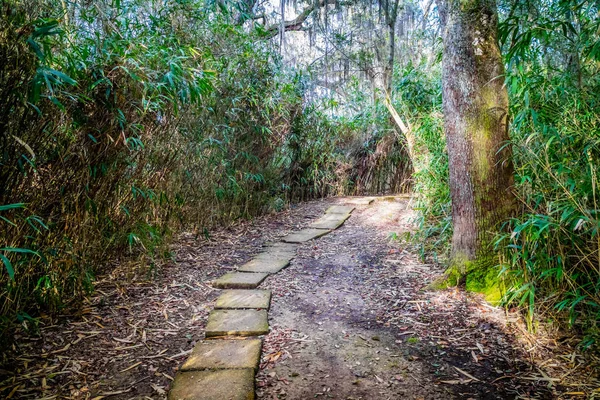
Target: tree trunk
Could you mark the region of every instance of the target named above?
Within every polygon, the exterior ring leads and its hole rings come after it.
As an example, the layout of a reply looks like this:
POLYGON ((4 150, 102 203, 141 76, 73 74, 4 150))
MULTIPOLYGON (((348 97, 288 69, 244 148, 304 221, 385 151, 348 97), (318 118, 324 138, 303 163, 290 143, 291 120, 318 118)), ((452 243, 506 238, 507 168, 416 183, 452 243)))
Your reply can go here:
POLYGON ((437 0, 443 27, 443 95, 444 123, 449 161, 449 180, 452 203, 453 236, 451 265, 463 276, 473 268, 484 269, 494 264, 492 240, 501 223, 511 215, 515 206, 515 198, 512 192, 513 176, 512 152, 508 140, 508 96, 504 81, 504 68, 497 38, 498 17, 495 0, 437 0))
POLYGON ((395 59, 396 27, 399 5, 399 0, 382 0, 381 4, 384 9, 385 22, 388 29, 388 57, 384 69, 383 83, 384 89, 384 103, 390 114, 392 122, 394 123, 406 140, 408 153, 413 169, 416 168, 416 158, 414 150, 415 142, 415 138, 410 125, 404 122, 392 103, 393 74, 395 59))

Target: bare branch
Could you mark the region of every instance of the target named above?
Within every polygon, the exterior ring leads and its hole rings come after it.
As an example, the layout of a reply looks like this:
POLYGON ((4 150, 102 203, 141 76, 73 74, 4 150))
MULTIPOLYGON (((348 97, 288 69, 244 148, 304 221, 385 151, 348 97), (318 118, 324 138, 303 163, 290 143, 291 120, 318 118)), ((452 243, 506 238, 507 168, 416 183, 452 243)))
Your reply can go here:
MULTIPOLYGON (((303 24, 316 9, 316 4, 313 4, 304 9, 295 19, 288 21, 284 21, 283 26, 284 31, 297 31, 301 30, 303 24)), ((281 25, 277 23, 271 25, 266 28, 267 36, 270 38, 276 36, 278 33, 281 25)))
MULTIPOLYGON (((297 17, 292 20, 282 22, 284 31, 297 31, 304 30, 303 24, 317 8, 317 3, 312 1, 312 4, 303 9, 301 13, 297 17)), ((265 27, 265 36, 270 39, 278 34, 281 27, 281 23, 275 23, 265 27)), ((329 4, 336 4, 335 0, 319 0, 318 5, 320 7, 324 7, 326 3, 329 4)), ((349 1, 337 2, 338 5, 342 6, 353 5, 355 1, 350 0, 349 1)))

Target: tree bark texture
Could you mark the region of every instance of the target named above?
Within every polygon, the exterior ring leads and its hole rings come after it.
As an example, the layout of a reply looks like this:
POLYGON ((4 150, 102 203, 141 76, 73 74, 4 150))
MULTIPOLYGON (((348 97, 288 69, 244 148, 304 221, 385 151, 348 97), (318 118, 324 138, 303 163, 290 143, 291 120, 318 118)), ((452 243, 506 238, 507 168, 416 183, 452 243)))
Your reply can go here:
POLYGON ((452 263, 463 275, 469 266, 487 267, 493 262, 491 242, 501 223, 510 216, 514 208, 512 151, 509 144, 508 121, 508 96, 504 81, 504 68, 497 38, 498 15, 495 0, 437 0, 443 27, 443 95, 444 123, 449 161, 449 180, 452 203, 453 236, 452 241, 452 263))

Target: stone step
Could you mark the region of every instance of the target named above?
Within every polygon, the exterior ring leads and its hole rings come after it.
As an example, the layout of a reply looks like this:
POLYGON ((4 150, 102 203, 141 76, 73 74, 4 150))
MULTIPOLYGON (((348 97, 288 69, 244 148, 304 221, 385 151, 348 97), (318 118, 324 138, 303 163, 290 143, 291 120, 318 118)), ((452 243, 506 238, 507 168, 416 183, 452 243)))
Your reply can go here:
POLYGON ((263 247, 263 253, 280 254, 278 253, 285 254, 296 254, 297 249, 299 245, 292 243, 279 242, 263 247))
POLYGON ((209 315, 205 333, 205 337, 226 336, 259 336, 269 333, 269 326, 266 310, 237 310, 221 309, 219 310, 213 310, 209 315))
POLYGON ((241 266, 237 271, 244 272, 263 273, 274 274, 278 272, 289 265, 290 261, 287 259, 257 258, 241 266))
POLYGON ((282 241, 276 241, 278 242, 273 242, 265 244, 262 248, 271 249, 283 249, 293 251, 297 250, 298 246, 297 244, 281 242, 282 241))
POLYGON ((368 205, 372 204, 375 200, 375 198, 366 198, 362 197, 364 198, 354 198, 347 201, 348 204, 359 205, 368 205))
POLYGON ((201 342, 196 345, 191 355, 183 365, 180 371, 191 371, 211 369, 252 369, 256 372, 259 366, 262 343, 261 339, 250 339, 246 340, 210 340, 201 342))
POLYGON ((326 212, 328 214, 348 214, 352 212, 355 208, 356 207, 350 206, 345 206, 335 205, 337 206, 332 206, 327 209, 326 212))
POLYGON ((274 247, 265 247, 259 254, 279 255, 284 256, 294 256, 297 252, 297 248, 274 247))
POLYGON ((259 253, 253 257, 256 260, 269 260, 273 259, 280 260, 284 260, 288 262, 292 260, 296 255, 295 253, 285 252, 262 252, 264 253, 259 253))
POLYGON ((329 229, 334 230, 341 226, 350 216, 350 214, 338 214, 334 213, 332 214, 326 214, 317 220, 313 222, 310 226, 311 228, 324 229, 329 229))
POLYGON ((269 275, 265 273, 254 273, 232 272, 224 275, 214 281, 212 286, 216 288, 227 289, 253 289, 259 286, 262 281, 269 275))
POLYGON ((181 372, 177 374, 168 395, 168 400, 255 400, 254 373, 254 369, 246 368, 248 369, 231 369, 181 372))
POLYGON ((229 290, 222 293, 216 300, 215 309, 268 309, 270 305, 271 292, 267 290, 229 290))
POLYGON ((313 239, 323 236, 331 232, 330 230, 324 229, 307 228, 296 232, 292 233, 281 239, 285 242, 292 243, 299 243, 306 242, 313 239))

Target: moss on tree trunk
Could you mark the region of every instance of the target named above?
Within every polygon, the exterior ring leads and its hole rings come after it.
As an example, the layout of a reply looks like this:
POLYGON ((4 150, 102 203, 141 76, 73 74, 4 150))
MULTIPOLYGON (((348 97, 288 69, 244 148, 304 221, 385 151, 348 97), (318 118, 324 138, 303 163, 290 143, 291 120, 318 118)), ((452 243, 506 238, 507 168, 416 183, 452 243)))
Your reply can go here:
POLYGON ((513 168, 508 130, 508 97, 504 82, 504 68, 497 38, 498 17, 495 0, 437 0, 444 29, 443 76, 443 95, 445 127, 449 160, 449 178, 452 206, 453 230, 451 268, 468 281, 470 276, 486 276, 486 271, 495 264, 492 240, 501 223, 510 216, 515 206, 514 196, 511 191, 513 184, 513 168))

